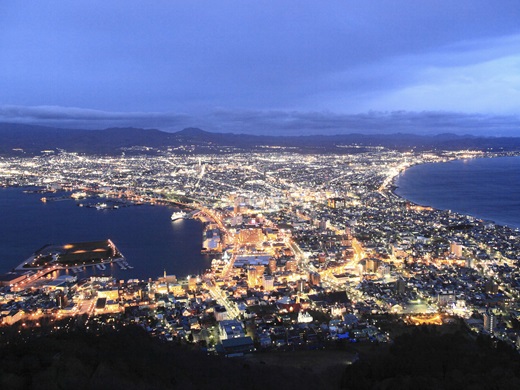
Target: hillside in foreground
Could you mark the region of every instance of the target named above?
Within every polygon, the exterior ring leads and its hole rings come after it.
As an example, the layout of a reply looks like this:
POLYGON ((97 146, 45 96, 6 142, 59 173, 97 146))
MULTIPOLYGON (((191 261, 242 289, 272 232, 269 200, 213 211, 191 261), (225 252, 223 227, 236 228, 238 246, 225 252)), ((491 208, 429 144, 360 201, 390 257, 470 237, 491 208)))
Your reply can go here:
POLYGON ((254 389, 280 388, 287 389, 514 389, 520 388, 520 355, 501 343, 481 336, 474 338, 462 329, 416 328, 401 329, 401 334, 391 346, 372 344, 362 346, 338 345, 332 350, 254 354, 245 358, 224 358, 209 356, 183 345, 163 343, 151 338, 140 328, 131 327, 101 335, 76 332, 37 338, 29 342, 13 343, 0 348, 0 386, 4 389, 254 389), (361 358, 353 365, 347 365, 341 355, 357 353, 361 358))

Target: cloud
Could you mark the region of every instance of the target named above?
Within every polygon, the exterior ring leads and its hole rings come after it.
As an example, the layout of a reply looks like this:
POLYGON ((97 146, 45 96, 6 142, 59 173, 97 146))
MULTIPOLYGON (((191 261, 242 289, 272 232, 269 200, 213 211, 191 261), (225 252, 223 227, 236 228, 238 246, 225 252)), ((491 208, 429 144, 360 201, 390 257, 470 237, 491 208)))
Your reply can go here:
POLYGON ((520 136, 520 117, 516 115, 494 115, 472 114, 437 111, 424 111, 418 112, 404 111, 382 112, 372 111, 360 114, 344 114, 327 111, 287 111, 233 110, 221 109, 198 115, 168 112, 110 112, 78 108, 51 106, 26 107, 22 106, 0 106, 0 121, 53 126, 69 128, 100 129, 111 127, 132 127, 155 128, 166 131, 178 131, 188 127, 198 127, 208 131, 253 134, 282 135, 297 135, 320 134, 326 135, 356 133, 375 134, 405 133, 426 134, 454 133, 461 134, 508 136, 520 136))
POLYGON ((444 110, 456 107, 459 111, 509 114, 520 113, 520 55, 505 57, 472 65, 444 67, 432 66, 424 69, 416 76, 418 80, 415 84, 403 87, 380 95, 369 104, 373 107, 384 107, 389 110, 400 108, 406 101, 406 107, 411 110, 427 109, 432 110, 444 110))
MULTIPOLYGON (((308 0, 291 0, 247 2, 234 0, 218 1, 161 1, 145 2, 134 0, 79 0, 72 2, 31 2, 23 6, 16 2, 0 2, 0 103, 21 106, 69 106, 94 108, 106 112, 132 111, 159 112, 156 124, 164 120, 162 111, 191 112, 198 118, 217 107, 265 110, 329 111, 353 114, 370 110, 387 111, 401 110, 418 111, 428 110, 512 113, 515 107, 500 112, 499 93, 510 80, 493 83, 491 77, 501 72, 512 75, 516 68, 504 59, 518 54, 520 8, 517 0, 502 0, 499 6, 489 1, 459 0, 399 0, 395 1, 365 0, 316 2, 308 0), (459 81, 465 73, 475 81, 469 85, 459 81)), ((512 106, 517 94, 508 94, 507 103, 512 106)), ((86 124, 94 120, 87 115, 86 124)))
POLYGON ((456 42, 425 53, 412 53, 401 56, 394 56, 378 62, 366 64, 328 75, 321 81, 322 89, 308 99, 309 105, 317 101, 317 107, 325 107, 338 112, 356 113, 370 110, 387 111, 436 111, 477 112, 485 114, 520 114, 520 56, 517 51, 520 46, 520 34, 494 38, 486 38, 456 42))
POLYGON ((72 107, 48 106, 19 106, 8 105, 4 106, 0 106, 0 121, 10 122, 34 124, 62 127, 69 127, 89 129, 98 129, 108 127, 117 126, 122 127, 126 126, 141 127, 164 127, 168 128, 178 126, 187 121, 191 118, 185 114, 166 113, 156 112, 114 112, 72 107))

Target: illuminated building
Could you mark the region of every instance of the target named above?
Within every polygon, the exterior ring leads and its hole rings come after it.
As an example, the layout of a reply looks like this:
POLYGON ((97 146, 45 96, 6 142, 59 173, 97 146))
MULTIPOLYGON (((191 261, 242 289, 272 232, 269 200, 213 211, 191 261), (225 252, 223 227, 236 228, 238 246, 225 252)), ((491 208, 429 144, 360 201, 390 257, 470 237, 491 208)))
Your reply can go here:
POLYGON ((319 286, 321 282, 321 277, 319 273, 317 272, 311 272, 309 275, 309 280, 311 285, 314 286, 319 286))
POLYGON ((264 241, 265 236, 264 235, 261 228, 247 228, 245 229, 241 229, 238 236, 241 243, 248 244, 253 244, 255 245, 264 241))
POLYGON ((274 277, 269 275, 264 275, 263 277, 262 284, 264 288, 264 291, 272 291, 274 287, 274 277))
POLYGON ((236 338, 245 337, 245 334, 243 326, 241 322, 237 320, 224 320, 219 322, 218 327, 219 325, 219 333, 221 340, 236 338))
POLYGON ((68 299, 66 295, 65 295, 63 291, 59 290, 56 295, 56 303, 57 307, 61 309, 65 308, 68 304, 68 299))
POLYGON ((277 266, 277 262, 276 258, 271 257, 269 260, 268 265, 270 273, 273 274, 276 272, 277 266))
POLYGON ((296 272, 297 268, 297 264, 296 260, 288 260, 286 263, 285 267, 286 271, 295 272, 296 272))
POLYGON ((345 208, 346 202, 344 198, 329 198, 327 201, 328 208, 329 207, 333 209, 341 208, 345 208))
POLYGON ((188 277, 188 289, 191 291, 195 291, 197 287, 197 277, 192 275, 188 277))
POLYGON ((451 242, 450 245, 450 254, 451 254, 457 258, 461 258, 462 256, 462 251, 463 247, 462 244, 455 242, 451 242))
POLYGON ((488 310, 483 314, 484 320, 484 330, 490 333, 493 333, 496 327, 496 316, 489 310, 488 310))
POLYGON ((257 286, 258 284, 258 272, 256 267, 252 266, 249 266, 247 270, 248 286, 251 288, 253 288, 257 286))

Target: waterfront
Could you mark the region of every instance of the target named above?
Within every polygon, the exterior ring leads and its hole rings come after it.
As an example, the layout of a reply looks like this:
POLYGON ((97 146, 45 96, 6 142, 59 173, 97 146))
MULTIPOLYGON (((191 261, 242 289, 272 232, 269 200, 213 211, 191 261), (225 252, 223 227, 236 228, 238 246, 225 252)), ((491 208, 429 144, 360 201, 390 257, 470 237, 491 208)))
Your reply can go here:
POLYGON ((520 157, 491 158, 460 160, 443 163, 424 164, 412 167, 403 172, 396 178, 395 183, 397 187, 395 193, 400 196, 420 205, 427 205, 439 209, 446 209, 516 228, 520 228, 520 165, 520 157))
MULTIPOLYGON (((6 272, 16 266, 45 244, 104 240, 110 238, 116 245, 134 268, 122 271, 117 265, 111 265, 111 272, 115 277, 124 279, 135 278, 143 279, 156 278, 166 270, 168 274, 174 274, 180 277, 195 273, 199 273, 210 266, 210 258, 206 255, 201 255, 202 224, 196 220, 171 221, 170 217, 174 207, 142 205, 111 210, 100 210, 77 207, 74 200, 63 200, 44 203, 40 201, 41 194, 23 193, 21 188, 0 189, 0 272, 6 272)), ((90 266, 88 272, 78 273, 80 277, 93 272, 104 273, 90 266)))

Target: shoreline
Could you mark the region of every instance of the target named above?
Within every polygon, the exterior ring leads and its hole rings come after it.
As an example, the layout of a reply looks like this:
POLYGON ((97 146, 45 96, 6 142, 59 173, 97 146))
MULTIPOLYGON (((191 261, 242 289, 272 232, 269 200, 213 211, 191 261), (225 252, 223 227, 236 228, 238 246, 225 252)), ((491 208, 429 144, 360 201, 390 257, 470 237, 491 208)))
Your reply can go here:
POLYGON ((416 167, 423 166, 430 164, 435 165, 467 160, 488 159, 496 159, 508 157, 509 158, 520 158, 520 154, 514 154, 516 155, 494 156, 485 155, 476 157, 469 159, 467 158, 453 159, 446 161, 434 162, 416 163, 399 171, 398 173, 393 176, 386 188, 385 192, 399 199, 409 203, 414 206, 425 208, 427 208, 433 211, 448 211, 459 215, 473 218, 481 221, 484 223, 491 223, 496 226, 505 227, 514 230, 520 230, 520 221, 517 226, 513 225, 493 219, 479 216, 464 212, 460 212, 450 208, 439 208, 429 204, 424 204, 416 202, 395 192, 400 188, 396 182, 403 171, 416 167))

